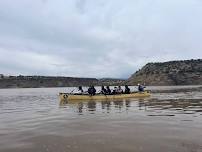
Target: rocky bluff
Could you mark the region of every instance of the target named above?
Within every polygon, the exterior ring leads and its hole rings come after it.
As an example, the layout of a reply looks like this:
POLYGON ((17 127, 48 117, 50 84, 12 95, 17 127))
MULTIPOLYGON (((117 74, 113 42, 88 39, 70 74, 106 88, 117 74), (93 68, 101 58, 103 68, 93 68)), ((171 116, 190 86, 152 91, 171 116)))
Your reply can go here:
POLYGON ((192 60, 174 61, 158 63, 150 63, 146 64, 143 68, 133 74, 126 82, 126 84, 132 85, 136 85, 140 83, 148 85, 202 85, 202 59, 197 59, 199 60, 192 60))

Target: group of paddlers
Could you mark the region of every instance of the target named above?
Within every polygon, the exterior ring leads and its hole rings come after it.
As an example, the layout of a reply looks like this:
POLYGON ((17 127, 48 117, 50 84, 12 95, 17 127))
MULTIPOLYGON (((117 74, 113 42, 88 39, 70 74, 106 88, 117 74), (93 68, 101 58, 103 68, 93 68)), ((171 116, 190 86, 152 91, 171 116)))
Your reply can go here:
MULTIPOLYGON (((125 88, 124 90, 120 87, 122 86, 115 86, 114 89, 110 89, 110 86, 101 86, 101 90, 96 93, 97 92, 94 86, 90 86, 87 91, 84 91, 82 87, 83 86, 79 86, 77 90, 72 91, 73 94, 81 95, 84 94, 88 94, 92 96, 98 94, 109 95, 124 94, 130 94, 131 92, 130 88, 126 85, 125 84, 125 88)), ((138 90, 139 92, 143 92, 145 87, 146 86, 143 86, 139 84, 138 85, 138 90)))

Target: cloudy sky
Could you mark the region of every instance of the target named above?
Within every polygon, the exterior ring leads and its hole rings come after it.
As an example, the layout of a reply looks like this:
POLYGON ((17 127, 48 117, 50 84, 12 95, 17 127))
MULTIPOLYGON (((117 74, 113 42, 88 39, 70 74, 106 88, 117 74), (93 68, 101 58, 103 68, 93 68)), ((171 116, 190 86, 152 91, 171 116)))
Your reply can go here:
POLYGON ((193 59, 202 58, 202 0, 0 0, 0 73, 16 75, 22 74, 25 75, 42 75, 65 76, 88 77, 107 77, 126 78, 148 62, 176 60, 181 59, 193 59))

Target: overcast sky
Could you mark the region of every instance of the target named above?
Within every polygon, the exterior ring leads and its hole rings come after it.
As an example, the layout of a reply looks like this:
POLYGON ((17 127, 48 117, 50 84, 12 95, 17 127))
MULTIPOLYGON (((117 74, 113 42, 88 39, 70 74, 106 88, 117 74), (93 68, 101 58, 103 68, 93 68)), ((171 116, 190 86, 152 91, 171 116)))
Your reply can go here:
POLYGON ((0 73, 7 74, 17 75, 21 74, 26 75, 41 75, 64 76, 89 77, 97 77, 95 78, 107 77, 126 78, 148 62, 176 60, 181 59, 195 59, 202 58, 202 0, 0 0, 0 73))

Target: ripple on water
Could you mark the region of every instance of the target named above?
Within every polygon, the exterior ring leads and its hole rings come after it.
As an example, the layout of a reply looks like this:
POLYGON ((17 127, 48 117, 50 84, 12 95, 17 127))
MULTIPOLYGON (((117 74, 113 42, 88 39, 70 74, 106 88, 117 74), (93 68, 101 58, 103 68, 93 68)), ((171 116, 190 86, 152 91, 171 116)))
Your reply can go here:
MULTIPOLYGON (((68 148, 72 146, 71 142, 67 139, 71 137, 73 141, 77 141, 81 145, 87 145, 87 150, 91 150, 89 143, 98 140, 96 147, 99 146, 99 142, 103 142, 108 141, 109 145, 105 147, 110 149, 110 144, 113 145, 112 140, 106 140, 110 137, 112 137, 114 142, 119 142, 129 146, 145 144, 143 145, 151 145, 151 139, 155 139, 162 147, 166 145, 172 146, 170 139, 177 140, 175 143, 192 138, 193 140, 202 141, 201 129, 202 123, 202 97, 201 92, 154 93, 151 98, 139 99, 130 99, 111 101, 90 101, 71 103, 59 103, 57 94, 63 90, 68 90, 68 88, 53 88, 51 89, 24 89, 20 90, 16 89, 9 90, 0 90, 0 152, 4 146, 4 150, 9 150, 9 145, 6 147, 5 143, 9 143, 20 149, 24 147, 32 147, 34 152, 36 149, 33 145, 37 143, 39 147, 43 144, 51 145, 52 143, 46 143, 50 138, 50 141, 55 139, 56 145, 60 143, 56 141, 67 143, 68 148), (90 140, 88 141, 80 140, 81 138, 90 140), (32 140, 34 139, 38 139, 38 141, 32 140), (41 144, 37 142, 41 140, 41 144), (170 133, 168 137, 167 132, 170 133), (101 136, 103 138, 97 138, 101 136)), ((37 149, 39 151, 42 149, 37 149)))

